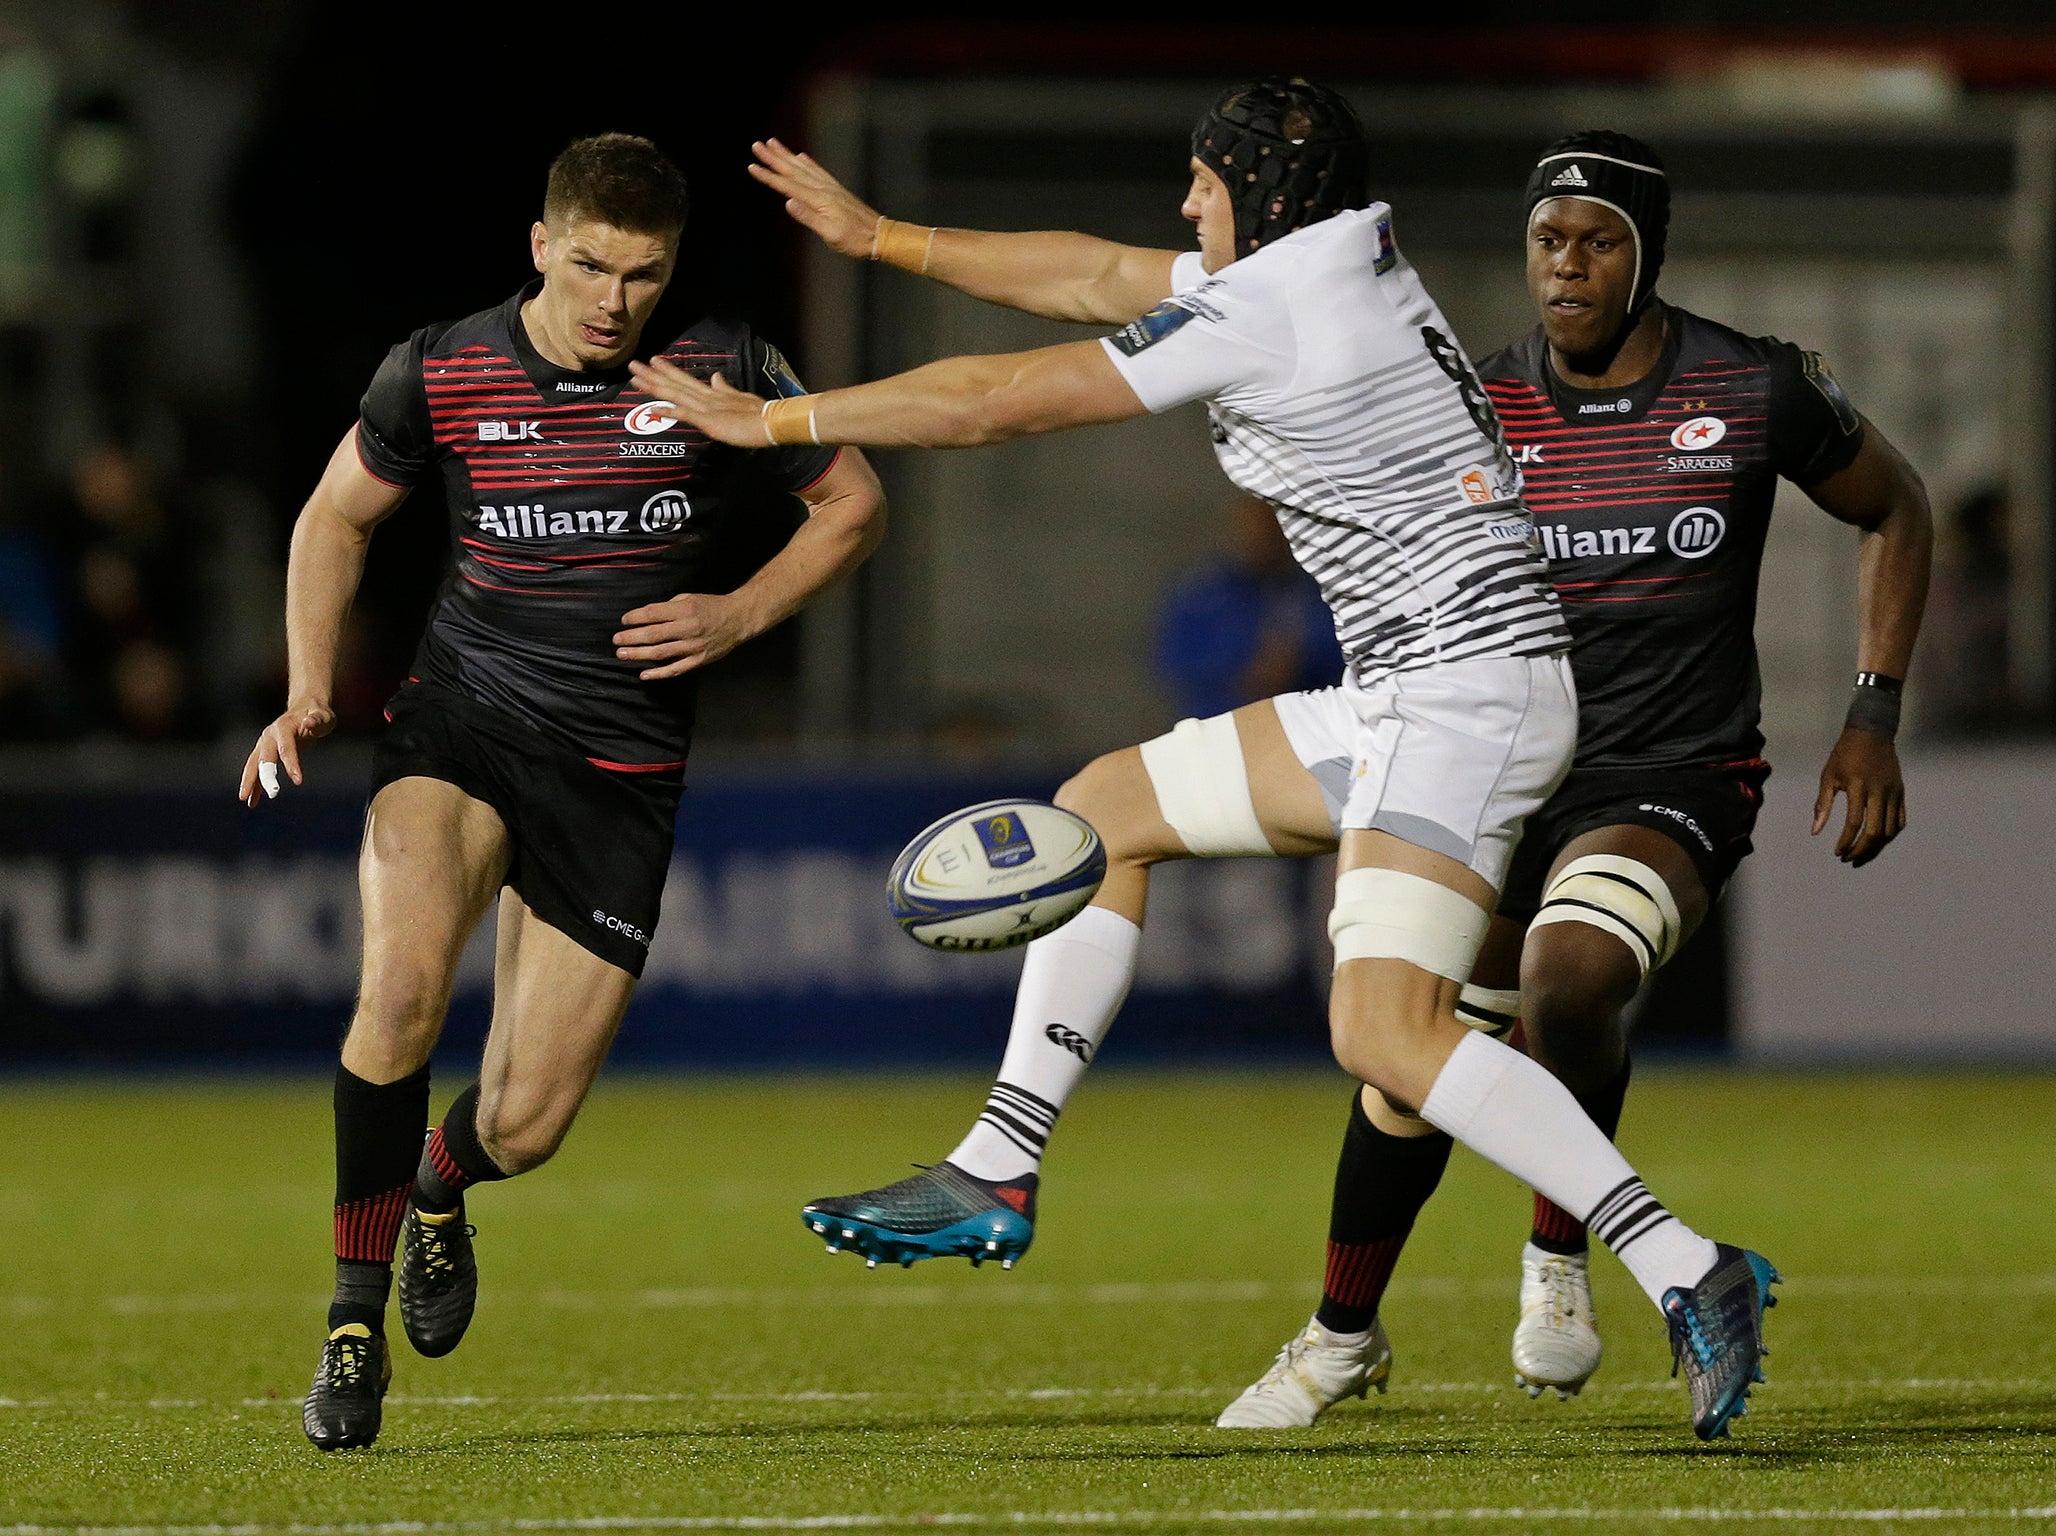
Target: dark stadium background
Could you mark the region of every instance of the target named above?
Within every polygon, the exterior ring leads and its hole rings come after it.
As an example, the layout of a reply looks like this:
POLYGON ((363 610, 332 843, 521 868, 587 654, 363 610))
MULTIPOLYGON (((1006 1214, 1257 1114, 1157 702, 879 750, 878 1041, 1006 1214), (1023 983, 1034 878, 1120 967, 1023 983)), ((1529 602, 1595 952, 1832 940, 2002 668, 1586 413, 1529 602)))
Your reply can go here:
MULTIPOLYGON (((122 192, 50 207, 61 259, 92 279, 14 305, 0 332, 0 498, 62 480, 80 447, 102 437, 140 445, 196 537, 276 565, 295 511, 385 348, 425 321, 478 309, 526 280, 525 236, 548 160, 571 136, 612 127, 650 134, 677 155, 693 185, 695 212, 668 313, 708 307, 744 315, 809 369, 827 344, 807 311, 808 249, 772 199, 740 173, 753 136, 799 137, 832 82, 1030 81, 1117 106, 1137 87, 1210 89, 1261 67, 1315 67, 1359 87, 1512 102, 1538 86, 1633 93, 1694 48, 1915 53, 1938 60, 1971 115, 2056 94, 2056 41, 2042 3, 1952 7, 1945 35, 1931 5, 1823 0, 1804 9, 1757 3, 1587 4, 1566 29, 1532 6, 1473 4, 1435 26, 1347 24, 1315 8, 1276 28, 1231 11, 1040 7, 1032 24, 967 25, 956 7, 888 7, 859 22, 688 9, 639 13, 203 0, 179 4, 16 5, 0 13, 0 43, 44 46, 59 66, 52 142, 77 122, 138 132, 152 78, 242 93, 203 212, 255 318, 246 364, 195 387, 167 320, 185 300, 150 240, 149 186, 177 175, 178 135, 150 139, 122 192), (241 487, 243 521, 219 522, 221 485, 241 487)), ((207 672, 168 740, 135 742, 120 728, 73 726, 0 749, 0 856, 12 919, 0 961, 0 1062, 316 1061, 338 1032, 348 1005, 347 916, 336 906, 377 700, 399 675, 441 560, 441 520, 417 505, 379 533, 361 602, 370 618, 356 675, 354 737, 323 749, 316 792, 248 819, 226 799, 224 775, 276 703, 276 674, 207 672), (99 876, 134 921, 171 913, 159 971, 147 937, 103 963, 62 950, 89 932, 99 876), (273 910, 301 855, 308 904, 281 959, 259 957, 246 907, 273 910), (218 909, 213 961, 175 925, 218 909), (300 953, 323 957, 318 984, 278 980, 300 953), (48 954, 24 961, 25 931, 54 914, 48 954)), ((897 549, 858 585, 852 691, 828 734, 807 731, 802 630, 791 625, 727 662, 709 682, 697 783, 681 846, 714 894, 694 942, 719 948, 749 927, 764 950, 759 969, 711 984, 682 949, 639 1006, 622 1049, 641 1060, 797 1064, 984 1059, 1005 1030, 1006 962, 942 976, 915 954, 898 980, 858 970, 839 984, 835 957, 894 943, 863 881, 926 816, 981 793, 1048 791, 1067 768, 1113 741, 975 692, 916 696, 897 682, 905 657, 877 638, 910 579, 897 549), (775 924, 809 898, 827 901, 828 948, 779 979, 775 924), (833 805, 839 833, 796 853, 783 827, 833 805)), ((1319 1057, 1318 868, 1260 872, 1181 871, 1167 886, 1164 952, 1115 1038, 1114 1059, 1319 1057), (1256 907, 1272 914, 1279 938, 1239 975, 1203 955, 1256 907)), ((2049 725, 2045 621, 2019 671, 2033 683, 1993 719, 1928 734, 1948 807, 1975 805, 1987 762, 2035 794, 2049 725)), ((1649 1037, 1703 1054, 1734 1045, 1736 980, 1766 966, 1718 924, 1666 977, 1645 1018, 1649 1037)), ((1103 135, 1090 111, 1072 128, 1039 119, 978 137, 1020 178, 1147 178, 1178 135, 1103 135)), ((1991 146, 1961 150, 1963 128, 1913 123, 1901 148, 1850 165, 1873 189, 2003 188, 2013 162, 1991 146)), ((1387 141, 1426 154, 1407 174, 1506 185, 1535 136, 1523 123, 1492 139, 1437 141, 1433 129, 1387 141)), ((861 361, 907 360, 951 322, 873 295, 862 314, 861 361)), ((1686 152, 1679 170, 1774 188, 1798 172, 1788 154, 1744 146, 1686 152)), ((1790 1054, 1953 1054, 1914 1020, 1870 1046, 1798 1041, 1790 1054)), ((1850 918, 1847 945, 1880 951, 1884 993, 1905 958, 1879 932, 1920 931, 1921 911, 1894 909, 1884 930, 1850 918)), ((1925 878, 1888 861, 1846 902, 1852 914, 1925 878)), ((1810 799, 1811 748, 1782 760, 1775 790, 1789 807, 1810 799)), ((2033 1031, 1952 1052, 2042 1058, 2056 1046, 2033 1031)), ((461 1005, 449 1048, 469 1050, 484 1018, 476 987, 461 1005)), ((2018 487, 2018 526, 2047 529, 2046 488, 2018 487)), ((897 462, 887 479, 916 508, 934 490, 897 462)), ((761 555, 773 550, 790 513, 766 507, 761 555)), ((1174 242, 1176 223, 1152 207, 1148 228, 1174 242)), ((1913 244, 1946 248, 1948 229, 1926 226, 1913 244)))

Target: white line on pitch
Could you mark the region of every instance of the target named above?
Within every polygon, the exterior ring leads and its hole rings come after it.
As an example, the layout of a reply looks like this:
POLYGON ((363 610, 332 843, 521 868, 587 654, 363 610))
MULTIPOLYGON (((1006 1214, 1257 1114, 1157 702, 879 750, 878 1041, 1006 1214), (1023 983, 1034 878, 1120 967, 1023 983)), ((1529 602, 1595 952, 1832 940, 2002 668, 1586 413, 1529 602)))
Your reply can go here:
POLYGON ((1863 1523, 2056 1522, 2056 1507, 1737 1507, 1669 1506, 1625 1508, 1584 1506, 1154 1509, 723 1516, 636 1515, 436 1521, 144 1524, 19 1524, 0 1526, 0 1536, 436 1536, 440 1533, 672 1530, 677 1531, 959 1528, 1351 1523, 1471 1523, 1563 1521, 1653 1524, 1858 1522, 1863 1523))
MULTIPOLYGON (((1238 1390, 1234 1385, 1146 1386, 826 1390, 813 1389, 784 1392, 686 1391, 652 1392, 604 1392, 508 1396, 491 1394, 419 1395, 396 1393, 386 1398, 388 1405, 418 1407, 561 1406, 623 1406, 699 1403, 911 1403, 987 1401, 1047 1401, 1168 1398, 1226 1398, 1238 1390)), ((1874 1377, 1870 1378, 1782 1378, 1777 1384, 1791 1392, 1905 1391, 1956 1392, 2045 1391, 2046 1378, 1874 1377)), ((231 1399, 0 1398, 0 1410, 218 1409, 227 1407, 298 1409, 296 1397, 246 1397, 231 1399)), ((1514 1389, 1503 1380, 1401 1382, 1394 1386, 1391 1401, 1402 1401, 1408 1393, 1514 1396, 1514 1389)), ((1589 1389, 1594 1399, 1614 1393, 1670 1393, 1680 1389, 1669 1379, 1613 1380, 1589 1389)))
MULTIPOLYGON (((1069 1283, 1023 1281, 1009 1277, 967 1284, 900 1283, 881 1273, 875 1285, 839 1286, 645 1288, 626 1292, 551 1290, 522 1294, 495 1293, 495 1306, 568 1310, 691 1310, 799 1305, 812 1308, 1034 1305, 1160 1305, 1300 1299, 1313 1294, 1313 1284, 1242 1280, 1069 1283)), ((1785 1281, 1783 1294, 1802 1296, 1935 1296, 1979 1300, 2056 1296, 2056 1273, 2003 1277, 1909 1276, 1891 1279, 1865 1276, 1801 1276, 1785 1281)), ((87 1309, 125 1316, 225 1312, 319 1305, 327 1297, 270 1292, 258 1294, 120 1295, 86 1299, 0 1294, 0 1313, 31 1317, 87 1309)), ((1407 1277, 1395 1293, 1402 1299, 1463 1300, 1504 1295, 1506 1281, 1447 1277, 1407 1277)))

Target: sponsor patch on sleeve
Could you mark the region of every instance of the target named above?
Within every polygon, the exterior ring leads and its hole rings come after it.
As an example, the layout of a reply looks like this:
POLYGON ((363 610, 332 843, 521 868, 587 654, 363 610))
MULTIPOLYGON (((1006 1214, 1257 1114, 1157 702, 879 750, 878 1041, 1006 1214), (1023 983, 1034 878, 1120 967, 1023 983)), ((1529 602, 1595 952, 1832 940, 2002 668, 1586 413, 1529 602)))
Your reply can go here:
POLYGON ((1174 300, 1166 300, 1117 332, 1109 338, 1113 345, 1125 355, 1133 357, 1195 318, 1195 309, 1174 300))
POLYGON ((768 382, 781 398, 791 398, 803 395, 807 392, 787 361, 778 349, 767 344, 765 348, 764 373, 768 382))
POLYGON ((1861 422, 1855 409, 1819 353, 1805 350, 1802 354, 1805 378, 1829 404, 1844 435, 1853 435, 1860 430, 1861 422))
POLYGON ((1392 230, 1390 217, 1378 219, 1376 226, 1377 252, 1374 262, 1374 274, 1382 275, 1392 270, 1397 264, 1398 256, 1392 230))

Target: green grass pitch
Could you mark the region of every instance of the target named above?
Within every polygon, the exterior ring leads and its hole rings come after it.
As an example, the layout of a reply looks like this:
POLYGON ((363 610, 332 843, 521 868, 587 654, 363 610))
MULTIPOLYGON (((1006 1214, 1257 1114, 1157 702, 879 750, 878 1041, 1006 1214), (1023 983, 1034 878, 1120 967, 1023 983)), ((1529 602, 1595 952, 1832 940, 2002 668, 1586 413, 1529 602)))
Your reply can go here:
POLYGON ((1305 1319, 1318 1288, 1329 1171, 1346 1097, 1335 1075, 1102 1075, 1081 1093, 1057 1135, 1036 1248, 1012 1274, 951 1261, 877 1272, 825 1254, 796 1217, 804 1198, 878 1183, 951 1147, 984 1090, 970 1078, 607 1078, 555 1164, 474 1199, 485 1292, 470 1339, 446 1361, 418 1360, 400 1341, 383 1439, 374 1449, 323 1457, 301 1439, 297 1407, 317 1351, 328 1278, 329 1127, 325 1081, 4 1083, 0 1197, 0 1536, 86 1528, 198 1533, 771 1529, 1500 1530, 2018 1530, 2056 1528, 2056 1079, 2036 1076, 1766 1076, 1649 1071, 1632 1096, 1623 1141, 1657 1191, 1704 1231, 1762 1247, 1790 1277, 1771 1327, 1770 1377, 1731 1444, 1696 1444, 1655 1313, 1610 1258, 1595 1263, 1608 1360, 1581 1400, 1532 1402, 1512 1388, 1506 1352, 1526 1192, 1463 1151, 1400 1267, 1385 1313, 1397 1352, 1391 1395, 1343 1406, 1307 1433, 1215 1431, 1210 1419, 1305 1319))

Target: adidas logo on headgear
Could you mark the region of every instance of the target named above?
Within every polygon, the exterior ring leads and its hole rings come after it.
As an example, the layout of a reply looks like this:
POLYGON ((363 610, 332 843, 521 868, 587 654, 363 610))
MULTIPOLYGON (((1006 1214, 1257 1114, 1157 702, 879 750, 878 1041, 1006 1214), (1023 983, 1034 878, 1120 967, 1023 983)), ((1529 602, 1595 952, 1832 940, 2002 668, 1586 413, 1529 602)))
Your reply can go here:
POLYGON ((1572 163, 1559 173, 1549 184, 1553 187, 1572 186, 1579 187, 1587 187, 1589 183, 1576 163, 1572 163))

